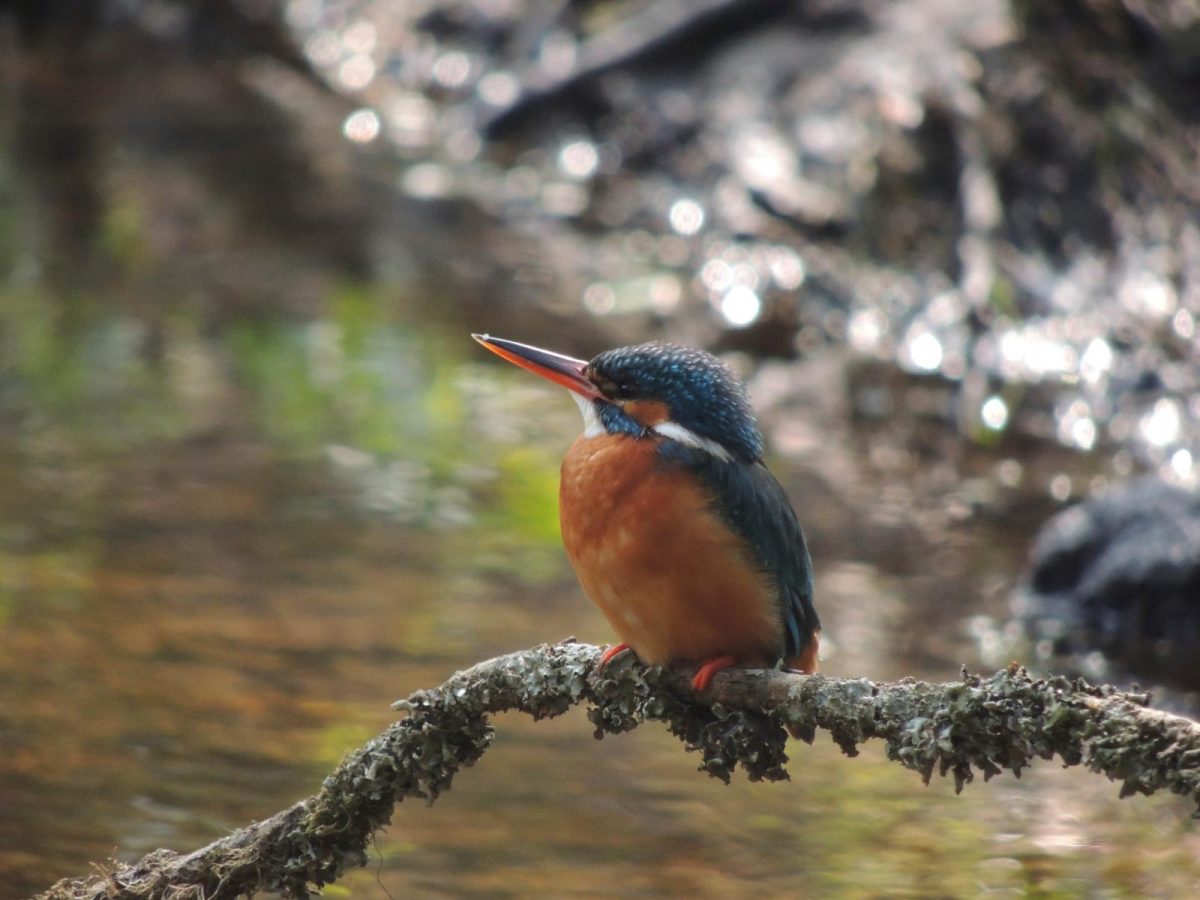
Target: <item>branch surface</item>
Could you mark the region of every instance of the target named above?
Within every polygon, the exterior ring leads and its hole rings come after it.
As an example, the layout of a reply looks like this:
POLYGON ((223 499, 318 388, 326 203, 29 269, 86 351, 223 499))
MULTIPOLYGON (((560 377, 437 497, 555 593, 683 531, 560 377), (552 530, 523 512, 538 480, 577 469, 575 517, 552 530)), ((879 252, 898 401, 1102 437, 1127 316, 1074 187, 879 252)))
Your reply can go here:
POLYGON ((888 757, 929 780, 934 773, 953 776, 957 791, 981 772, 985 780, 1007 769, 1018 774, 1036 758, 1060 758, 1065 765, 1083 765, 1121 783, 1121 796, 1169 790, 1200 806, 1200 723, 1147 707, 1149 697, 1063 678, 1034 679, 1016 665, 986 678, 964 673, 960 681, 935 685, 907 679, 892 683, 747 669, 719 672, 703 697, 690 690, 693 668, 667 670, 617 662, 601 675, 595 671, 599 648, 569 641, 493 658, 455 674, 440 687, 415 693, 394 705, 408 714, 345 759, 314 796, 186 855, 159 849, 133 864, 112 863, 91 877, 62 880, 38 897, 44 900, 118 898, 231 898, 264 890, 300 898, 337 879, 348 867, 364 865, 371 836, 389 822, 396 803, 413 796, 431 803, 450 786, 455 773, 479 759, 494 739, 489 715, 517 709, 538 719, 556 716, 584 701, 597 736, 628 731, 647 719, 661 721, 701 758, 700 769, 727 782, 738 766, 753 780, 786 780, 786 733, 811 743, 818 729, 826 730, 849 757, 869 739, 883 739, 888 757))

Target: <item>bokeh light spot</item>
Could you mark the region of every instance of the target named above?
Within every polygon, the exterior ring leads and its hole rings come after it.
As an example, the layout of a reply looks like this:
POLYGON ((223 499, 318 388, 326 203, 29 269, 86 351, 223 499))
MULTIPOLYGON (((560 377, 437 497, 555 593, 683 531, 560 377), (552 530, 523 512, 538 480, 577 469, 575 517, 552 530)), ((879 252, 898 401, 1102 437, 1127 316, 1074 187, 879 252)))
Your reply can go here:
POLYGON ((694 200, 685 198, 676 201, 670 208, 668 216, 671 227, 676 233, 686 236, 694 235, 702 228, 705 221, 705 212, 702 206, 694 200))
POLYGON ((337 80, 341 87, 349 91, 356 91, 364 89, 374 80, 376 73, 376 67, 374 61, 368 56, 364 54, 357 54, 345 60, 339 67, 337 71, 337 80))
POLYGON ((367 143, 376 139, 380 133, 381 127, 380 118, 374 110, 367 108, 363 108, 355 111, 347 117, 343 124, 343 133, 346 138, 356 143, 367 143))
POLYGON ((1142 435, 1147 442, 1158 447, 1164 447, 1175 442, 1180 436, 1182 422, 1178 404, 1172 399, 1164 398, 1157 401, 1148 413, 1142 417, 1139 426, 1142 435))
POLYGON ((918 369, 929 372, 937 371, 942 363, 944 355, 942 343, 936 335, 928 331, 922 331, 910 337, 908 344, 908 351, 912 364, 918 369))
POLYGON ((493 71, 482 77, 477 84, 476 89, 479 96, 485 103, 495 107, 506 106, 516 100, 520 90, 517 78, 507 71, 493 71))
POLYGON ((432 76, 437 83, 446 88, 453 90, 463 87, 469 79, 472 67, 470 58, 464 53, 460 51, 450 51, 440 56, 435 62, 432 68, 432 76))
POLYGON ((1050 480, 1049 485, 1049 492, 1052 498, 1060 502, 1064 502, 1070 498, 1072 490, 1072 481, 1069 475, 1062 473, 1054 475, 1050 480))
POLYGON ((984 425, 989 429, 995 431, 1001 431, 1006 427, 1009 417, 1008 407, 1003 398, 993 395, 982 404, 981 411, 981 418, 984 425))
POLYGON ((584 180, 592 176, 598 167, 599 155, 596 146, 587 140, 575 140, 564 145, 560 151, 558 158, 559 167, 564 174, 575 180, 584 180))
POLYGON ((725 293, 720 302, 720 311, 727 322, 736 327, 744 327, 755 321, 761 313, 762 303, 758 295, 748 287, 737 285, 725 293))

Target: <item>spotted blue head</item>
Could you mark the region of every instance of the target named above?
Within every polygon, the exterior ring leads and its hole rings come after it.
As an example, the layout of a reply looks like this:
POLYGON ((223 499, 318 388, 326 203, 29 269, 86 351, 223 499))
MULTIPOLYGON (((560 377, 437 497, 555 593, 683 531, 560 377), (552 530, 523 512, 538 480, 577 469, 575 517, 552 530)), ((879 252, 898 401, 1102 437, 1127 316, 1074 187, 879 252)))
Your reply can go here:
POLYGON ((597 407, 606 431, 650 432, 723 456, 747 462, 757 461, 763 453, 763 441, 741 381, 719 359, 701 350, 660 342, 654 342, 609 350, 598 355, 587 365, 586 374, 609 402, 597 407))
POLYGON ((758 462, 763 452, 763 441, 742 384, 723 362, 703 351, 662 342, 654 342, 608 350, 586 362, 526 345, 484 335, 474 335, 480 343, 507 360, 570 389, 578 401, 585 419, 585 434, 622 433, 637 437, 659 437, 701 450, 723 461, 758 462))

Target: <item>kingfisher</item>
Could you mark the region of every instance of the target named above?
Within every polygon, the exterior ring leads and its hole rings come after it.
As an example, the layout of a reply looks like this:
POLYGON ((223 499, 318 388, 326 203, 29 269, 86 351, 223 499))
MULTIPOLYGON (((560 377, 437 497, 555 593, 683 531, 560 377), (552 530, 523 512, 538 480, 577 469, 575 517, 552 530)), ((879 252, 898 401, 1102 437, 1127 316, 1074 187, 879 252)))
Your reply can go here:
POLYGON ((699 664, 691 686, 699 693, 707 689, 715 673, 733 665, 782 666, 810 674, 817 670, 820 626, 813 598, 812 564, 799 521, 782 487, 763 464, 764 443, 743 385, 723 362, 707 352, 660 341, 607 350, 587 361, 510 340, 475 333, 474 339, 502 358, 567 389, 582 411, 584 428, 567 453, 561 469, 560 522, 565 550, 586 595, 599 607, 621 640, 601 656, 600 669, 629 649, 644 663, 656 665, 699 664))

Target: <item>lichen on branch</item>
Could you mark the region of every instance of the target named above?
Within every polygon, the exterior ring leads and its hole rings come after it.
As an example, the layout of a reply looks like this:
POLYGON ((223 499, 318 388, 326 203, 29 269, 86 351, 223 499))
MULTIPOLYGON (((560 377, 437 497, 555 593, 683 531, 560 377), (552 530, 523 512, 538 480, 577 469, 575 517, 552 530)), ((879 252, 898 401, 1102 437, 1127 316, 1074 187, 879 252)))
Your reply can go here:
POLYGON ((91 877, 61 881, 39 896, 45 900, 89 898, 230 898, 264 890, 298 898, 338 879, 348 867, 364 865, 371 836, 390 821, 396 803, 408 797, 434 802, 461 768, 475 764, 492 742, 491 714, 517 709, 538 719, 556 716, 584 702, 597 737, 631 730, 646 720, 660 721, 701 757, 700 769, 727 782, 739 766, 752 781, 787 779, 787 733, 810 743, 822 729, 851 757, 869 739, 883 739, 888 757, 928 779, 935 773, 953 776, 958 791, 980 771, 986 780, 1006 769, 1018 774, 1035 759, 1059 757, 1066 765, 1082 765, 1121 782, 1121 796, 1169 790, 1200 806, 1200 724, 1147 707, 1149 697, 1062 678, 1034 679, 1016 665, 986 678, 963 673, 960 681, 936 685, 907 679, 892 683, 734 668, 717 674, 709 690, 698 697, 689 686, 695 669, 664 669, 620 662, 599 674, 597 647, 569 641, 494 658, 457 673, 436 689, 417 691, 396 705, 406 716, 348 756, 312 797, 185 856, 161 849, 132 864, 110 863, 91 877))

